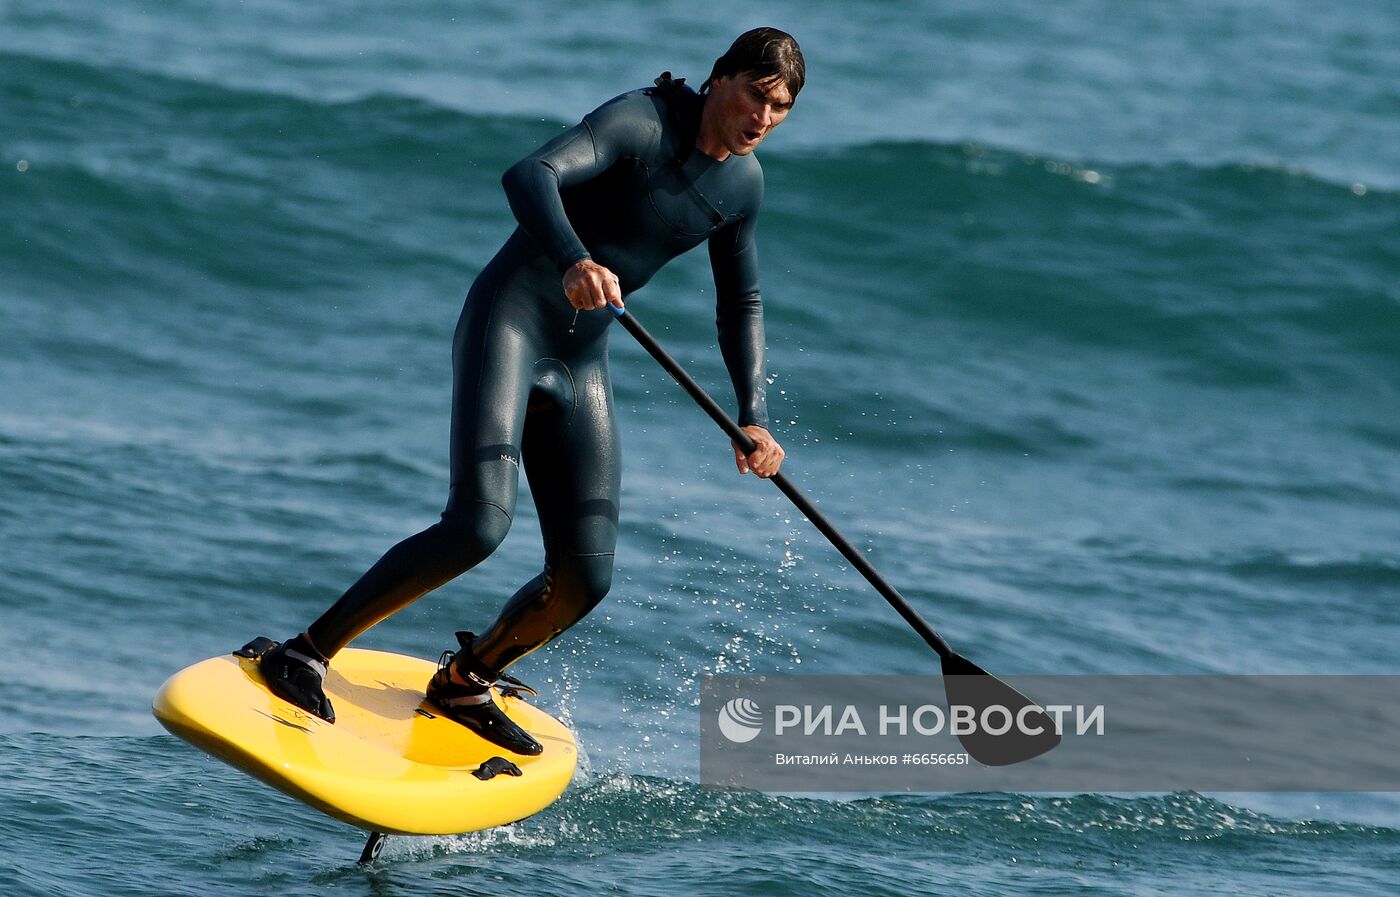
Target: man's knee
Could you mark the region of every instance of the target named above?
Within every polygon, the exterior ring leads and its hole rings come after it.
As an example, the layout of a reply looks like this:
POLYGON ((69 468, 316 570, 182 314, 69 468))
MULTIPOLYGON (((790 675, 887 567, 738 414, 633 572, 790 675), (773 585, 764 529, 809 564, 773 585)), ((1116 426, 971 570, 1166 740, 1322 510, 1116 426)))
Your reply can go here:
POLYGON ((585 613, 604 599, 610 590, 613 574, 613 554, 603 554, 569 557, 561 561, 556 576, 558 586, 572 594, 575 602, 585 608, 585 613))
POLYGON ((449 510, 443 513, 441 522, 437 525, 443 532, 450 551, 454 553, 466 567, 474 566, 494 552, 504 539, 511 525, 511 518, 499 507, 490 503, 477 501, 464 508, 449 510))

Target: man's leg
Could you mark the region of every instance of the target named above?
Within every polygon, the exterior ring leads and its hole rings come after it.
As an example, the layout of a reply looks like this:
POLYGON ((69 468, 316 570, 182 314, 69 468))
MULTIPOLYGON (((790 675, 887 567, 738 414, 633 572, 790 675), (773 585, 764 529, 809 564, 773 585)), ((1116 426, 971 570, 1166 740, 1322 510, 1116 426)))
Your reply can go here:
POLYGON ((332 722, 335 714, 321 687, 330 658, 372 626, 484 560, 499 545, 509 528, 516 501, 520 449, 534 350, 518 328, 508 326, 495 314, 501 298, 479 280, 461 315, 454 340, 451 481, 448 504, 440 522, 394 546, 302 634, 264 655, 261 668, 271 690, 284 699, 332 722))
POLYGON ((440 522, 394 546, 306 631, 318 651, 329 658, 366 630, 426 594, 474 567, 496 550, 509 528, 516 503, 521 439, 531 383, 532 348, 516 328, 491 325, 496 302, 471 303, 464 310, 454 342, 454 377, 449 500, 440 522))
POLYGON ((546 555, 544 571, 516 592, 483 636, 459 632, 462 647, 430 683, 429 697, 456 720, 496 744, 521 754, 539 754, 543 748, 493 703, 489 685, 501 678, 505 667, 544 644, 580 620, 609 592, 617 531, 621 457, 603 358, 595 367, 572 376, 558 361, 544 361, 524 430, 523 446, 526 471, 540 518, 546 555))
POLYGON ((606 596, 611 584, 619 512, 621 454, 604 357, 592 366, 566 374, 550 374, 540 386, 554 385, 550 392, 563 392, 566 385, 576 392, 570 403, 552 404, 547 413, 532 414, 525 425, 523 444, 525 468, 539 516, 545 548, 545 564, 543 572, 518 590, 475 644, 476 658, 498 672, 576 624, 606 596))

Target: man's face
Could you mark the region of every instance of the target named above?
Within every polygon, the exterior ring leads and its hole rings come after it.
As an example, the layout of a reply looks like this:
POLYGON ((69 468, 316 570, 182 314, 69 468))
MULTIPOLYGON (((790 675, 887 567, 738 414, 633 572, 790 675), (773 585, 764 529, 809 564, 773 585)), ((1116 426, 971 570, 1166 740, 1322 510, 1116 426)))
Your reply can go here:
POLYGON ((734 76, 717 78, 711 85, 706 105, 714 104, 716 116, 716 134, 729 152, 738 155, 746 155, 752 152, 772 130, 786 118, 793 105, 793 98, 783 78, 774 75, 757 81, 749 73, 738 73, 734 76))

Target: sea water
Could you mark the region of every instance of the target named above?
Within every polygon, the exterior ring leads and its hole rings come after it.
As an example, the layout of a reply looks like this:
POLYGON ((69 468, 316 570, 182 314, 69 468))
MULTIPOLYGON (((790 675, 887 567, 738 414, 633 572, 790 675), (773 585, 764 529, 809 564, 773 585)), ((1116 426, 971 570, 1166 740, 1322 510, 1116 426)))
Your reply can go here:
MULTIPOLYGON (((767 795, 703 790, 697 782, 698 684, 706 673, 937 673, 932 653, 769 484, 736 474, 727 441, 636 345, 615 334, 612 370, 625 451, 621 534, 613 593, 584 623, 513 669, 576 729, 587 756, 559 804, 509 829, 456 837, 393 840, 373 870, 356 868, 359 834, 189 748, 150 718, 149 698, 174 670, 263 634, 282 639, 306 625, 391 544, 435 521, 446 495, 451 332, 468 285, 514 226, 498 178, 511 163, 605 100, 670 71, 697 84, 736 33, 763 23, 790 29, 805 47, 810 78, 790 118, 760 149, 768 188, 759 230, 774 430, 788 452, 785 470, 958 649, 995 673, 1395 673, 1400 628, 1400 9, 1390 2, 921 2, 509 3, 77 2, 0 5, 0 690, 0 890, 7 894, 1022 894, 1392 895, 1400 878, 1400 803, 1388 795, 767 795)), ((481 627, 542 561, 535 515, 524 490, 512 533, 491 560, 364 635, 359 645, 434 657, 460 628, 481 627)), ((713 288, 702 251, 674 262, 628 305, 697 378, 730 402, 713 328, 713 288)))

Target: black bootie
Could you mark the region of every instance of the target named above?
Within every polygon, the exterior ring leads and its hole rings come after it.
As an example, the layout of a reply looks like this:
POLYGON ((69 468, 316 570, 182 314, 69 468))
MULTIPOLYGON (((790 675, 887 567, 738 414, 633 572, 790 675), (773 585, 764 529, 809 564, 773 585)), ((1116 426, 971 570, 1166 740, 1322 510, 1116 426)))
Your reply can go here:
POLYGON ((261 655, 259 666, 268 687, 276 696, 330 723, 335 721, 334 710, 323 689, 325 676, 328 672, 328 660, 315 649, 304 635, 299 635, 283 643, 275 645, 261 655))
POLYGON ((466 727, 490 742, 517 754, 534 756, 543 753, 543 746, 527 732, 509 718, 494 702, 490 689, 498 681, 508 682, 515 690, 535 694, 534 690, 515 679, 488 668, 475 657, 472 646, 476 636, 469 632, 456 632, 461 650, 444 652, 437 672, 427 686, 427 698, 445 717, 466 727), (453 667, 469 685, 452 680, 453 667))

